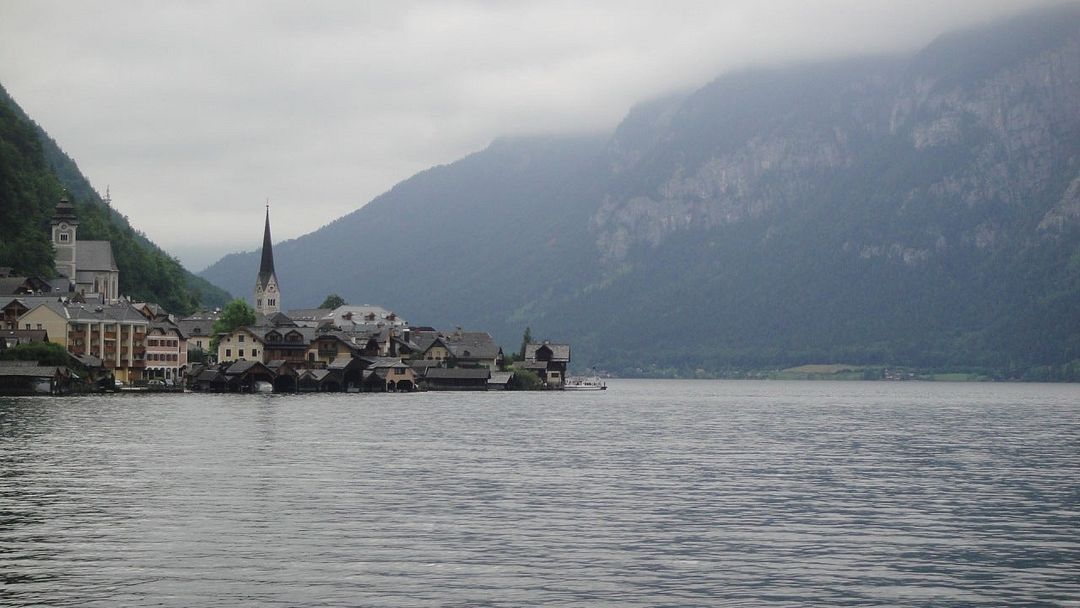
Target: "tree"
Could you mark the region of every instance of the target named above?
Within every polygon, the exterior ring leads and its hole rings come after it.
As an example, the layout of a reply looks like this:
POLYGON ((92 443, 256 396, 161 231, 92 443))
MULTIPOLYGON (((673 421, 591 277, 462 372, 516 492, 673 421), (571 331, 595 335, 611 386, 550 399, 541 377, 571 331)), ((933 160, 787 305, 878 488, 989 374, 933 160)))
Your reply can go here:
POLYGON ((335 293, 327 296, 319 307, 323 309, 334 309, 347 304, 344 298, 335 293))
POLYGON ((531 332, 531 328, 527 326, 524 332, 519 354, 519 360, 524 360, 525 358, 527 345, 533 341, 531 332))
POLYGON ((218 319, 214 321, 212 329, 215 335, 211 342, 211 351, 216 352, 219 340, 218 335, 231 332, 237 328, 245 326, 254 325, 256 321, 256 315, 254 309, 241 299, 234 299, 226 305, 218 319))
POLYGON ((35 361, 44 366, 65 366, 71 364, 71 358, 66 350, 60 345, 49 342, 29 342, 0 351, 0 360, 35 361))

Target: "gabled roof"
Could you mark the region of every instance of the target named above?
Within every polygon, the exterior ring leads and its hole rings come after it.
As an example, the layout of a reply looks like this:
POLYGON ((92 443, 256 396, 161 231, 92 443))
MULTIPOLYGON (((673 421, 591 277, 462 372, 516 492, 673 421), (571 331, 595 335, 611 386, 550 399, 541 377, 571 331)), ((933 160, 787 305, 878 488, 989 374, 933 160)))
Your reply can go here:
POLYGON ((333 370, 340 370, 345 369, 353 365, 356 360, 350 356, 345 357, 338 357, 328 364, 328 369, 333 370))
POLYGON ((413 336, 417 349, 421 352, 427 352, 433 345, 440 344, 448 350, 451 356, 457 359, 494 359, 498 357, 500 349, 490 334, 486 332, 469 332, 457 330, 452 332, 415 332, 413 336))
POLYGON ((536 360, 536 352, 545 346, 552 351, 551 361, 562 362, 570 362, 570 344, 561 344, 546 342, 542 343, 530 343, 526 345, 526 360, 536 360))
POLYGON ((391 357, 362 357, 361 359, 367 363, 369 368, 373 369, 380 368, 386 368, 403 367, 407 365, 399 358, 391 357))
POLYGON ((118 271, 110 241, 91 241, 77 240, 76 245, 76 258, 77 272, 88 271, 118 271))
POLYGON ((207 319, 193 319, 187 318, 176 321, 177 326, 186 337, 212 337, 212 330, 213 320, 207 319))
POLYGON ((225 370, 225 374, 229 376, 240 375, 254 371, 258 371, 259 368, 269 371, 261 362, 252 360, 239 360, 234 362, 225 370))

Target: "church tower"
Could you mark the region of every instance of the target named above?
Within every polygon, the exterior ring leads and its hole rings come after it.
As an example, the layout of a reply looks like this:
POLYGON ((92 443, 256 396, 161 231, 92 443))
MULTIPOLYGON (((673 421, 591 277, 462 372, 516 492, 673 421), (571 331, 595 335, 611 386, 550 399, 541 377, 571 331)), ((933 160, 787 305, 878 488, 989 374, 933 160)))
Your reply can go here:
POLYGON ((269 206, 267 203, 263 243, 260 268, 257 278, 255 289, 255 312, 268 316, 280 311, 280 290, 274 267, 270 224, 269 217, 269 206))
POLYGON ((55 250, 55 265, 58 273, 74 282, 76 278, 76 232, 78 224, 72 205, 65 196, 56 206, 54 214, 50 222, 51 226, 52 244, 55 250))

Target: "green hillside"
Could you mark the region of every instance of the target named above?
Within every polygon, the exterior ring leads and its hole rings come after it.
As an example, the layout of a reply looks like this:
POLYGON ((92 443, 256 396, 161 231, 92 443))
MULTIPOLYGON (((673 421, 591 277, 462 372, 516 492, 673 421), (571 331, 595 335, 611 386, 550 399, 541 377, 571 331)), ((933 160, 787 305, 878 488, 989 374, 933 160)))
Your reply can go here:
POLYGON ((32 122, 0 86, 0 266, 12 267, 16 274, 54 276, 53 255, 48 233, 49 219, 57 202, 64 194, 74 203, 79 223, 79 239, 110 240, 120 273, 120 292, 137 300, 156 302, 172 312, 182 314, 192 312, 201 305, 212 306, 222 305, 230 299, 227 292, 188 272, 178 262, 134 229, 124 217, 106 205, 72 161, 40 127, 32 122))

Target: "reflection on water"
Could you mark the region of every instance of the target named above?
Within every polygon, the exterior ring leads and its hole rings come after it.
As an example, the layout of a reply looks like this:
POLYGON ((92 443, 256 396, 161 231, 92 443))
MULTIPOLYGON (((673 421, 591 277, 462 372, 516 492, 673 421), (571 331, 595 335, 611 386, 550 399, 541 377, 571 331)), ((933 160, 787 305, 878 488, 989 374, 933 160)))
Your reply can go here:
POLYGON ((579 605, 601 606, 710 605, 993 605, 1076 601, 1080 558, 1080 387, 1040 385, 618 381, 606 393, 251 396, 168 395, 0 399, 0 605, 267 605, 464 606, 579 605))

